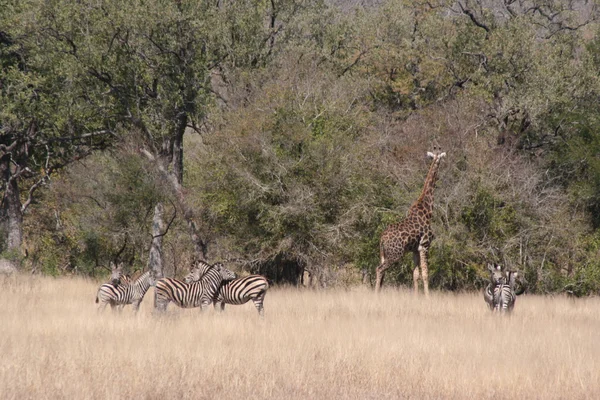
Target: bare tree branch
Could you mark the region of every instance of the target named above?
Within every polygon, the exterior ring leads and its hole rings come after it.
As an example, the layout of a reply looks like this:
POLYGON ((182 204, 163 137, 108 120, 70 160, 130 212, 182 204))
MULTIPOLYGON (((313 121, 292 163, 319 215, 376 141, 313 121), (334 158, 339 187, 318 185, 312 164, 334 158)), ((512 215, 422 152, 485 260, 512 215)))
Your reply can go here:
POLYGON ((460 7, 463 14, 467 15, 475 25, 485 30, 486 34, 490 32, 490 28, 485 24, 478 20, 477 18, 471 9, 467 8, 465 8, 461 2, 458 2, 459 7, 460 7))
POLYGON ((171 225, 175 219, 177 214, 177 209, 176 207, 170 199, 169 200, 173 207, 174 211, 173 215, 168 224, 164 232, 152 236, 152 239, 165 236, 168 232, 171 225))

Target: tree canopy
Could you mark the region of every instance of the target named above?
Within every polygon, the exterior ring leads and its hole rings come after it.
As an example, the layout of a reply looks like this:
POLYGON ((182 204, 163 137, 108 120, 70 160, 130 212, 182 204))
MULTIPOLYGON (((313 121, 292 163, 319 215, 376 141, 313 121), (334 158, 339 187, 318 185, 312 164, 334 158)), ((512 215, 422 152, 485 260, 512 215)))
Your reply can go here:
MULTIPOLYGON (((433 288, 456 290, 479 288, 485 279, 485 263, 494 260, 524 271, 530 291, 587 294, 600 291, 599 245, 600 176, 598 118, 600 44, 597 2, 464 0, 348 2, 307 0, 213 2, 140 0, 129 3, 107 0, 89 3, 32 1, 10 3, 0 11, 0 101, 4 231, 10 232, 10 203, 27 212, 23 220, 23 265, 53 274, 76 268, 80 273, 94 274, 128 241, 127 257, 132 267, 143 268, 149 249, 153 207, 163 202, 166 216, 177 215, 164 243, 167 269, 176 274, 198 252, 211 259, 240 263, 237 268, 264 273, 279 281, 295 282, 304 268, 323 286, 349 284, 378 266, 379 235, 389 223, 399 220, 420 193, 428 166, 424 154, 434 145, 441 145, 449 156, 442 163, 436 194, 430 280, 433 288)), ((400 283, 410 282, 409 268, 398 266, 393 279, 400 283)), ((5 233, 1 249, 10 247, 5 233)))

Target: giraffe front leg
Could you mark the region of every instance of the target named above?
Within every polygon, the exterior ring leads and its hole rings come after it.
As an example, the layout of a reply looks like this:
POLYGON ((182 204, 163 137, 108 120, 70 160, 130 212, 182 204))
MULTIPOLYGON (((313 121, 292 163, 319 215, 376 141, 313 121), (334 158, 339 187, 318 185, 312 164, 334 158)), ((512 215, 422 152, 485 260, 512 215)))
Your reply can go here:
POLYGON ((427 252, 427 248, 421 247, 419 249, 420 266, 421 270, 421 276, 423 281, 424 293, 427 298, 429 296, 428 275, 427 252))

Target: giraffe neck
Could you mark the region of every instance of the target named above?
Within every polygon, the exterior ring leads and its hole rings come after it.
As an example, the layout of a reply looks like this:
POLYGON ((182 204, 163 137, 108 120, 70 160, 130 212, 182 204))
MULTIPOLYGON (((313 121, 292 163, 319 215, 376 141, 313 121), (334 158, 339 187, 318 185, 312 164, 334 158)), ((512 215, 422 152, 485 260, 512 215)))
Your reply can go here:
POLYGON ((440 162, 440 158, 436 158, 432 163, 429 169, 424 185, 423 189, 419 197, 411 207, 409 213, 416 212, 419 210, 424 210, 428 219, 431 218, 432 213, 433 209, 435 184, 437 180, 439 166, 440 162))

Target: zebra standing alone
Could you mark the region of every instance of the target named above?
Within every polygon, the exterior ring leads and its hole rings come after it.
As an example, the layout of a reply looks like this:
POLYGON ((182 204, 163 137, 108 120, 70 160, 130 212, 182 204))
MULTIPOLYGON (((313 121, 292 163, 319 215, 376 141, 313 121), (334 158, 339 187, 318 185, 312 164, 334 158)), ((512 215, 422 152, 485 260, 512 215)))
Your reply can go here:
MULTIPOLYGON (((269 287, 267 279, 260 275, 252 275, 235 279, 223 282, 218 291, 217 296, 212 300, 216 310, 219 302, 221 311, 225 309, 225 304, 240 305, 252 300, 261 318, 264 314, 264 309, 263 304, 264 298, 269 287)), ((201 272, 197 267, 185 277, 185 283, 191 283, 199 280, 201 276, 201 272)))
POLYGON ((109 303, 114 311, 115 306, 120 306, 121 311, 126 304, 132 304, 135 312, 137 312, 145 294, 149 288, 154 283, 149 270, 132 283, 119 285, 115 287, 114 284, 105 284, 101 285, 97 293, 96 299, 95 303, 101 303, 98 310, 104 310, 109 303))
POLYGON ((200 275, 198 281, 190 284, 173 278, 164 278, 157 280, 155 288, 155 308, 159 311, 165 311, 168 305, 171 301, 181 308, 191 308, 200 307, 202 312, 213 300, 223 280, 228 280, 235 279, 236 275, 231 271, 225 268, 219 263, 212 266, 202 261, 198 261, 195 269, 200 275))

